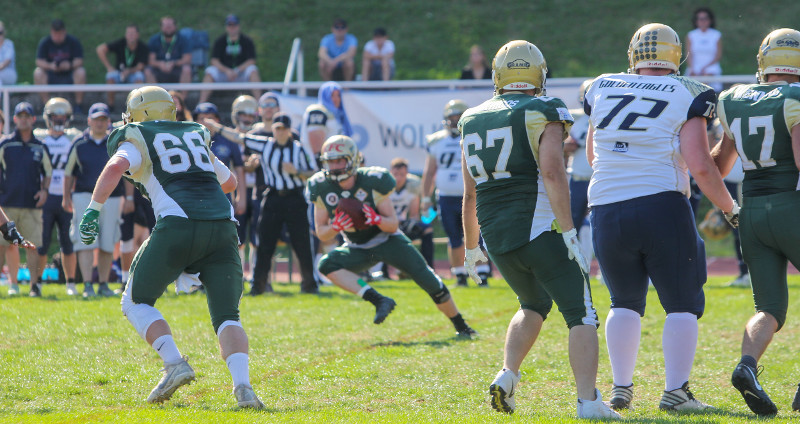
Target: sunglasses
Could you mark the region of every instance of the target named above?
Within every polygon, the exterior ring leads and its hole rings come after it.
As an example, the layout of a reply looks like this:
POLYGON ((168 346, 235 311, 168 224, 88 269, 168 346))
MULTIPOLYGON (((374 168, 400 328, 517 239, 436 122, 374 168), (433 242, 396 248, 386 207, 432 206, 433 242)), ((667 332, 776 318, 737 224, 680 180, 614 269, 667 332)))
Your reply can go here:
POLYGON ((274 108, 278 107, 278 103, 272 102, 268 102, 270 103, 261 103, 259 106, 262 108, 274 108))
POLYGON ((346 26, 338 25, 333 27, 335 28, 334 29, 338 30, 342 30, 347 28, 346 26))

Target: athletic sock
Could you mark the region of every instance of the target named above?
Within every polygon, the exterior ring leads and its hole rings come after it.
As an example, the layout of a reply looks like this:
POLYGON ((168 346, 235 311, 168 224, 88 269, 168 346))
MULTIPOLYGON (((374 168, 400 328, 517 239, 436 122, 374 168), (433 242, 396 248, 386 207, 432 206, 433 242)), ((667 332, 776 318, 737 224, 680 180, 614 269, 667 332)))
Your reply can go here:
POLYGON ((239 352, 229 355, 226 359, 226 363, 232 377, 234 387, 244 384, 250 387, 249 370, 249 358, 248 354, 239 352))
POLYGON ((741 358, 740 363, 749 367, 753 369, 753 370, 757 369, 757 362, 755 358, 749 355, 743 355, 741 358))
POLYGON ((68 278, 67 281, 67 283, 71 284, 75 284, 76 283, 76 279, 74 278, 68 278))
POLYGON ((374 289, 368 286, 365 286, 369 288, 367 288, 362 295, 363 299, 377 306, 377 304, 385 297, 379 293, 374 289))
POLYGON ((607 347, 612 368, 614 386, 631 386, 637 357, 641 334, 641 324, 640 315, 633 310, 622 308, 612 308, 607 318, 605 327, 607 347))
POLYGON ((121 282, 124 286, 128 280, 130 271, 126 271, 124 270, 122 271, 121 272, 121 282))
POLYGON ((182 359, 181 355, 173 339, 172 335, 167 334, 156 339, 152 344, 152 346, 161 357, 165 364, 173 364, 181 361, 182 359))
POLYGON ((665 390, 670 391, 681 388, 683 384, 689 380, 695 354, 698 336, 698 327, 696 314, 683 312, 667 314, 664 325, 662 340, 666 379, 665 390))
POLYGON ((461 331, 467 327, 467 325, 462 316, 459 312, 458 314, 453 317, 450 318, 450 319, 454 326, 457 331, 461 331))

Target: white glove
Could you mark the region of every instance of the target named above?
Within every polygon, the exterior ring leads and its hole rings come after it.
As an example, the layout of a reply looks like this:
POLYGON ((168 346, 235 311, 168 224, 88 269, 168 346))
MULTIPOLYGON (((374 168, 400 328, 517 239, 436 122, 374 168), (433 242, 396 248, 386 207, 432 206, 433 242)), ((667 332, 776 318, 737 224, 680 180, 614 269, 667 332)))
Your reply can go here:
POLYGON ((573 260, 574 259, 585 273, 589 273, 589 264, 583 254, 582 254, 577 236, 577 232, 574 227, 572 230, 562 233, 562 236, 569 253, 569 259, 573 260))
POLYGON ((479 246, 471 249, 466 249, 465 256, 465 260, 464 264, 467 272, 476 284, 481 284, 481 280, 476 269, 477 262, 488 262, 488 260, 479 246))
POLYGON ((203 284, 199 279, 199 273, 191 274, 184 271, 180 274, 178 278, 175 282, 175 286, 176 294, 183 292, 188 294, 193 286, 200 286, 203 284))

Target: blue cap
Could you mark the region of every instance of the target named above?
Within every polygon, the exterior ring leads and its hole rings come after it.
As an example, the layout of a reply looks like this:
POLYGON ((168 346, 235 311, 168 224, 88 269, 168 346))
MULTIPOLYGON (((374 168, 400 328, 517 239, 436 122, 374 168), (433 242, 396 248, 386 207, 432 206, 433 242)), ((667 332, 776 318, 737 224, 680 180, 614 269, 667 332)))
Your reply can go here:
POLYGON ((228 25, 237 25, 241 22, 240 21, 237 15, 233 14, 229 14, 226 18, 225 22, 227 26, 228 25))
POLYGON ((16 105, 16 106, 14 110, 14 116, 18 115, 22 113, 28 113, 29 115, 34 116, 34 110, 32 105, 28 102, 21 102, 16 105))
POLYGON ((199 114, 213 114, 219 116, 218 110, 216 106, 212 103, 208 102, 204 102, 197 105, 193 111, 193 114, 195 117, 199 114))
POLYGON ((95 103, 89 108, 88 115, 89 118, 110 117, 110 109, 106 104, 102 103, 95 103))

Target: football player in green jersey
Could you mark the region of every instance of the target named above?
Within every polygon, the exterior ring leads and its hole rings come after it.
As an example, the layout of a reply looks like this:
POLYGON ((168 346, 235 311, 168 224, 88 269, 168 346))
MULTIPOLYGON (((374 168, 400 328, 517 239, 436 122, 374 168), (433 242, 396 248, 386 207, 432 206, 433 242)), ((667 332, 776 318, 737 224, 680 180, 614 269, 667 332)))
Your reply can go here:
POLYGON ((568 185, 562 153, 562 143, 573 120, 561 99, 543 96, 546 71, 545 59, 536 46, 524 40, 515 40, 501 47, 492 63, 496 95, 482 104, 466 111, 459 122, 462 135, 462 169, 464 180, 463 218, 467 248, 465 266, 474 281, 480 282, 475 263, 486 260, 478 245, 479 235, 483 235, 489 256, 518 297, 520 308, 511 320, 507 332, 503 367, 490 386, 491 404, 494 409, 507 413, 514 412, 516 387, 519 382, 521 363, 534 343, 554 300, 569 327, 569 356, 577 387, 577 415, 581 418, 620 418, 602 400, 596 381, 598 358, 597 315, 591 299, 587 263, 580 250, 571 216, 568 185))
POLYGON ((410 241, 398 228, 399 222, 389 195, 395 190, 395 180, 386 169, 378 167, 360 167, 361 156, 354 141, 348 136, 337 135, 329 138, 323 143, 320 159, 324 169, 313 176, 306 182, 310 200, 315 206, 314 215, 317 237, 323 242, 335 238, 340 232, 347 242, 321 258, 318 267, 320 272, 338 286, 372 303, 376 307, 375 324, 381 324, 397 304, 394 300, 380 294, 355 274, 368 269, 378 262, 383 262, 410 276, 418 285, 430 295, 439 310, 451 320, 459 336, 470 338, 477 335, 476 331, 466 324, 448 290, 410 241), (361 202, 365 220, 365 228, 357 229, 352 218, 338 207, 341 199, 353 198, 361 202))
POLYGON ((164 362, 164 376, 146 400, 152 404, 167 401, 177 389, 195 379, 195 373, 180 353, 172 337, 170 327, 159 311, 153 306, 169 284, 183 273, 198 274, 206 290, 213 327, 218 337, 222 355, 232 375, 235 396, 240 407, 264 408, 249 382, 248 338, 239 320, 239 302, 242 291, 242 268, 238 253, 238 241, 232 206, 224 195, 235 189, 237 181, 227 168, 209 151, 210 138, 207 128, 193 122, 177 122, 175 105, 170 94, 160 87, 146 86, 132 91, 127 98, 126 124, 112 132, 108 141, 109 160, 96 183, 91 202, 81 220, 80 231, 83 243, 91 244, 98 235, 98 217, 103 205, 123 175, 135 182, 142 193, 151 199, 157 218, 153 233, 136 254, 131 267, 130 277, 121 301, 123 313, 141 336, 156 350, 164 362))
MULTIPOLYGON (((787 261, 800 268, 800 152, 800 31, 783 28, 771 32, 763 41, 757 54, 759 83, 734 86, 720 95, 717 109, 724 132, 722 140, 711 152, 722 175, 726 175, 735 163, 737 154, 741 159, 744 172, 742 205, 739 226, 743 258, 749 268, 756 313, 746 324, 741 350, 742 358, 732 374, 732 383, 741 393, 749 408, 758 415, 775 415, 777 408, 757 380, 758 361, 770 343, 773 336, 785 323, 788 304, 787 261)), ((800 411, 800 387, 791 407, 800 411)))

